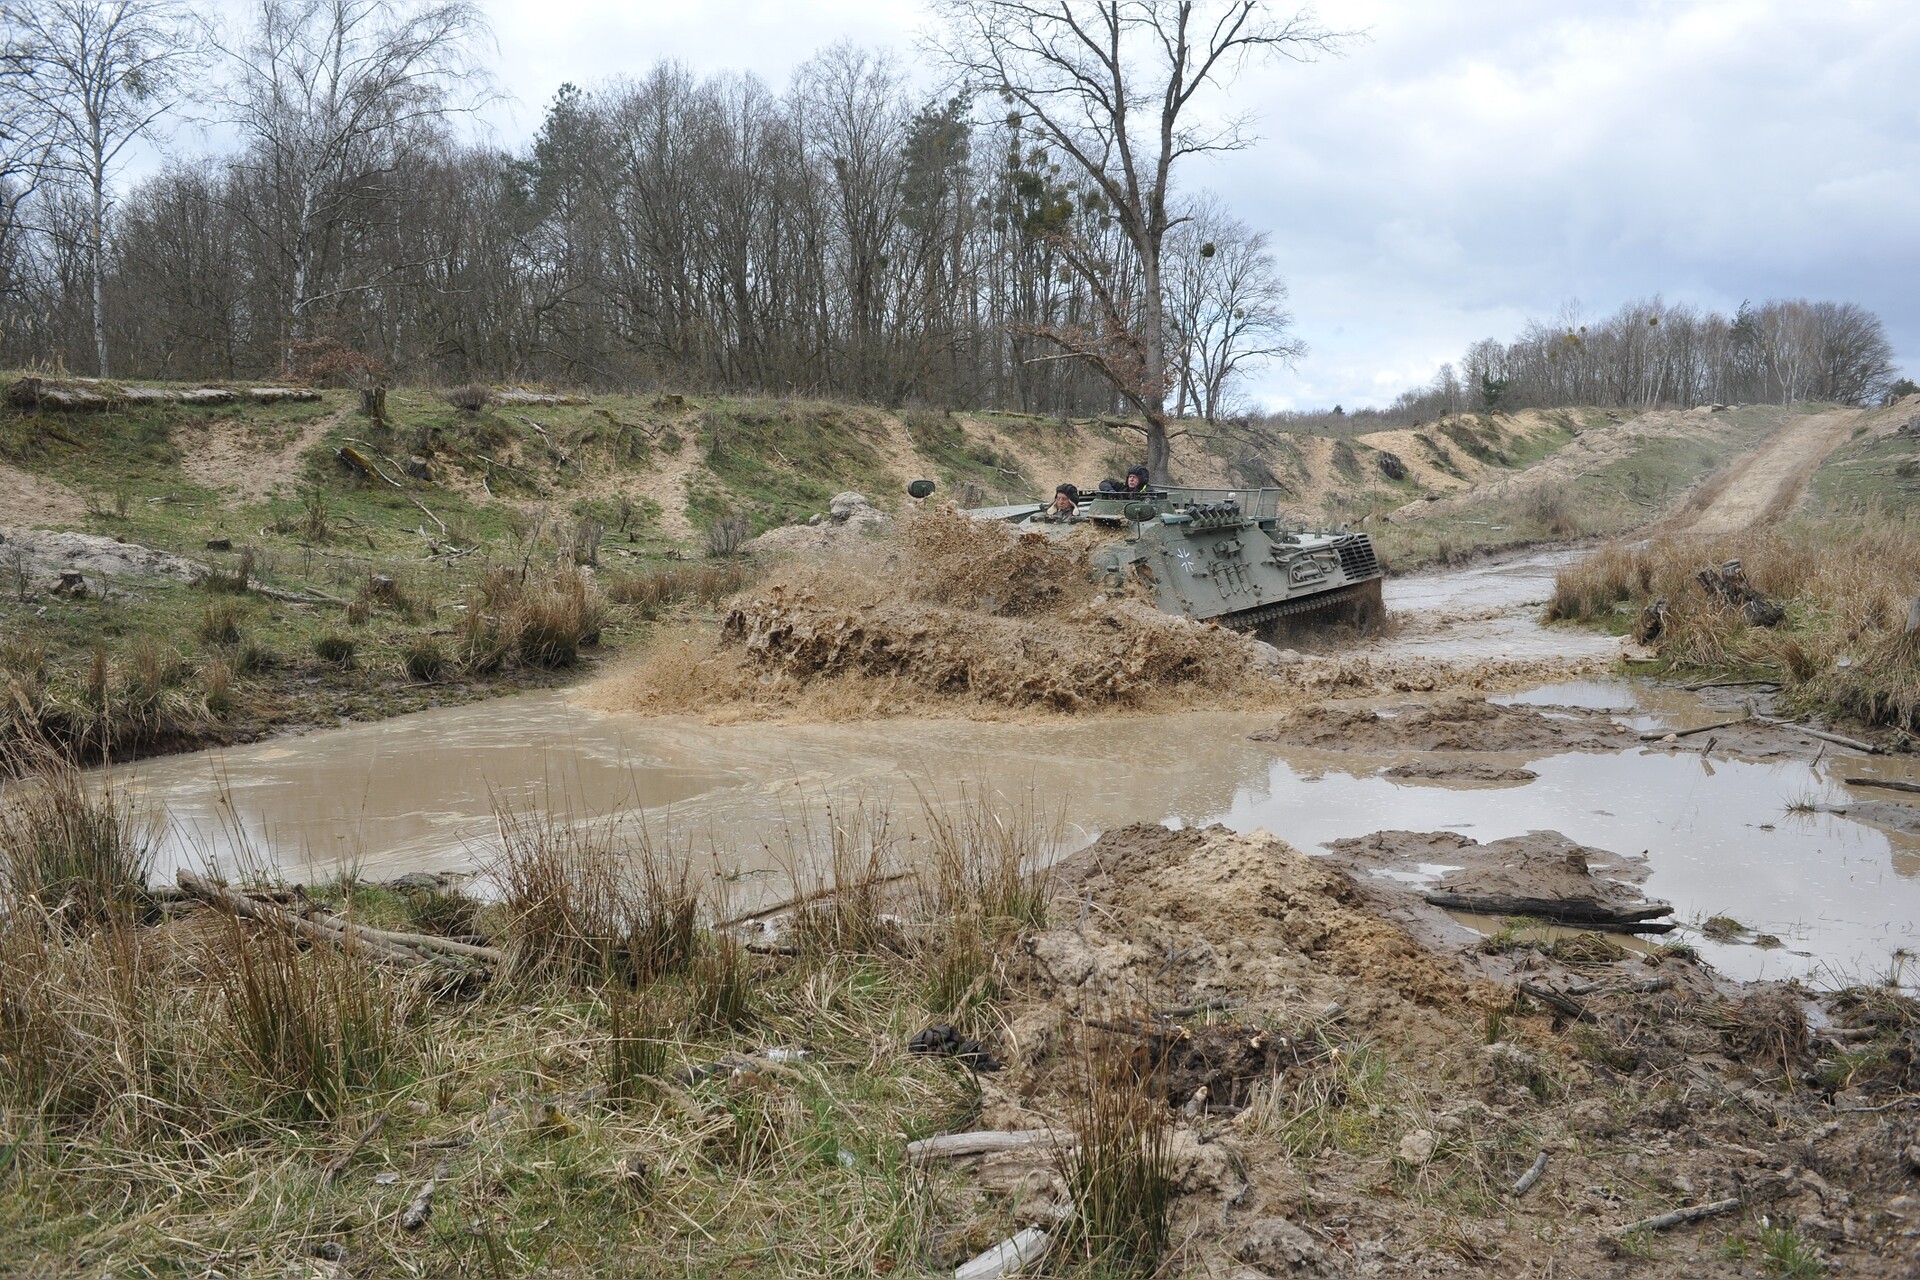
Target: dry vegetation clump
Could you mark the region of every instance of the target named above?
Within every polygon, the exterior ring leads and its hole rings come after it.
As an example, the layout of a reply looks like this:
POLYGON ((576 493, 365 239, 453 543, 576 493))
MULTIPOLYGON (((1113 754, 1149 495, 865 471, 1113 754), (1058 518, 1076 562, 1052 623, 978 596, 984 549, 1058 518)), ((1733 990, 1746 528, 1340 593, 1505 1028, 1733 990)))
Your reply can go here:
POLYGON ((475 674, 491 673, 513 660, 532 667, 567 667, 577 663, 581 649, 598 643, 605 618, 605 604, 597 586, 571 564, 535 577, 524 567, 494 566, 485 572, 477 590, 466 599, 456 631, 455 657, 466 670, 475 674))
POLYGON ((1676 668, 1771 670, 1784 682, 1788 701, 1803 710, 1826 710, 1873 724, 1920 730, 1920 634, 1906 630, 1911 611, 1920 595, 1920 521, 1885 517, 1871 522, 1841 522, 1745 532, 1713 538, 1661 537, 1639 546, 1609 546, 1560 572, 1547 615, 1550 620, 1626 619, 1654 601, 1666 601, 1665 627, 1656 641, 1661 660, 1676 668), (1776 627, 1753 626, 1739 611, 1718 603, 1698 579, 1699 572, 1738 558, 1752 586, 1786 610, 1784 620, 1776 627))
POLYGON ((607 597, 615 603, 635 608, 643 618, 654 619, 675 605, 694 604, 710 610, 745 587, 748 581, 748 568, 740 561, 726 561, 722 563, 664 567, 649 572, 617 575, 604 580, 607 597))
POLYGON ((55 671, 42 649, 24 642, 0 641, 0 777, 35 771, 42 751, 50 749, 70 759, 106 762, 115 756, 152 747, 196 744, 213 723, 204 669, 198 672, 172 647, 142 635, 111 658, 105 644, 96 645, 84 670, 55 671))
POLYGON ((1272 691, 1256 672, 1254 646, 1236 633, 1174 617, 1135 601, 1096 597, 1084 541, 1056 542, 938 510, 908 518, 896 540, 822 560, 786 563, 765 582, 735 597, 716 637, 698 633, 661 637, 638 669, 594 691, 602 705, 619 710, 763 714, 801 709, 820 718, 857 718, 939 706, 957 712, 1017 709, 1076 711, 1150 706, 1162 699, 1240 701, 1272 691))

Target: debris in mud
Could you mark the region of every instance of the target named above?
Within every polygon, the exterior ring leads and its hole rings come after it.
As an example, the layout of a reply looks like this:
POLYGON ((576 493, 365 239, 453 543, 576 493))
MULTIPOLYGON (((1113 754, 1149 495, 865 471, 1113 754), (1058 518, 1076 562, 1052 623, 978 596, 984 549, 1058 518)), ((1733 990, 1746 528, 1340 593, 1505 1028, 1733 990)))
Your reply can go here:
POLYGON ((908 1049, 911 1054, 950 1057, 977 1071, 995 1072, 1003 1069, 1004 1064, 990 1053, 979 1040, 965 1036, 951 1024, 938 1024, 918 1032, 909 1040, 908 1049))
POLYGON ((1557 832, 1534 832, 1483 844, 1456 832, 1385 831, 1329 844, 1330 852, 1349 866, 1377 868, 1442 865, 1457 867, 1422 895, 1429 904, 1452 910, 1499 916, 1522 916, 1565 925, 1630 932, 1669 932, 1676 926, 1656 918, 1672 914, 1669 903, 1646 899, 1629 882, 1595 875, 1595 871, 1629 870, 1614 854, 1580 845, 1557 832))
POLYGON ((1785 618, 1785 610, 1753 587, 1746 574, 1741 559, 1730 559, 1717 569, 1710 567, 1699 570, 1696 577, 1709 596, 1723 606, 1737 610, 1750 625, 1761 627, 1774 627, 1785 618))
POLYGON ((1273 1079, 1287 1069, 1314 1062, 1326 1056, 1326 1048, 1314 1036, 1292 1037, 1256 1027, 1236 1024, 1211 1024, 1162 1026, 1105 1022, 1097 1024, 1117 1034, 1139 1038, 1134 1054, 1140 1071, 1161 1086, 1166 1102, 1188 1116, 1211 1114, 1235 1114, 1246 1106, 1256 1084, 1273 1079))
POLYGON ((1536 780, 1539 775, 1533 770, 1521 767, 1504 766, 1476 760, 1419 760, 1392 766, 1382 771, 1382 776, 1397 780, 1420 780, 1485 783, 1524 783, 1536 780))
POLYGON ((1407 704, 1386 715, 1371 709, 1319 704, 1292 713, 1273 728, 1252 733, 1252 740, 1348 751, 1542 751, 1615 750, 1637 742, 1634 734, 1602 712, 1581 708, 1556 708, 1550 713, 1532 706, 1495 704, 1478 697, 1449 697, 1430 704, 1407 704))

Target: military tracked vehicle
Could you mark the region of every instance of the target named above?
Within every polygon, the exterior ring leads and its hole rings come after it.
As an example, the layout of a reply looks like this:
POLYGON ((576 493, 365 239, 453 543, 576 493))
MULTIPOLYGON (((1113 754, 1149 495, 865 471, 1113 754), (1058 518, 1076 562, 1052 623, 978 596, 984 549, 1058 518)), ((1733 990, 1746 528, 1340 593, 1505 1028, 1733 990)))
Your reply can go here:
MULTIPOLYGON (((1292 526, 1282 518, 1279 489, 1217 489, 1151 485, 1139 491, 1084 491, 1071 514, 1062 516, 1043 502, 964 511, 975 518, 1006 521, 1023 530, 1058 538, 1077 526, 1104 526, 1124 535, 1093 551, 1092 562, 1106 585, 1117 590, 1132 580, 1146 587, 1160 610, 1247 631, 1261 631, 1301 615, 1365 622, 1381 616, 1383 570, 1366 534, 1292 526)), ((925 497, 934 492, 931 480, 909 486, 912 496, 925 497)))

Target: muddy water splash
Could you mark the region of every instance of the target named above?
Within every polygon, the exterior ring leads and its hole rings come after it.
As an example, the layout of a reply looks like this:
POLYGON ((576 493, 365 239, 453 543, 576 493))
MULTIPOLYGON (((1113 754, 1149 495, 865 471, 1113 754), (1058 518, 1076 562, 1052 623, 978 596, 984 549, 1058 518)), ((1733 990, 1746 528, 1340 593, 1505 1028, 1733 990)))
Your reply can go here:
MULTIPOLYGON (((552 807, 571 815, 636 814, 751 896, 779 896, 794 829, 829 804, 883 806, 907 829, 924 796, 951 796, 960 783, 1063 804, 1070 827, 1066 852, 1110 827, 1137 821, 1267 828, 1306 850, 1384 829, 1454 830, 1484 841, 1550 828, 1585 844, 1647 859, 1647 892, 1673 901, 1680 919, 1726 916, 1786 944, 1775 951, 1690 938, 1734 976, 1873 976, 1914 939, 1920 915, 1920 838, 1807 806, 1848 804, 1840 776, 1874 771, 1865 760, 1750 763, 1662 751, 1477 757, 1540 775, 1521 787, 1465 787, 1379 777, 1382 768, 1420 758, 1409 751, 1372 756, 1276 748, 1246 738, 1272 716, 1214 713, 1010 724, 902 719, 856 725, 725 725, 584 711, 557 694, 535 694, 230 750, 162 759, 119 774, 170 817, 160 868, 204 861, 264 864, 294 878, 476 868, 494 849, 493 804, 552 807)), ((1414 616, 1389 645, 1432 654, 1555 652, 1613 641, 1579 632, 1547 633, 1533 623, 1556 557, 1532 558, 1395 583, 1389 595, 1414 616)), ((1638 726, 1695 725, 1726 714, 1688 693, 1596 679, 1519 694, 1515 701, 1607 708, 1638 726)))

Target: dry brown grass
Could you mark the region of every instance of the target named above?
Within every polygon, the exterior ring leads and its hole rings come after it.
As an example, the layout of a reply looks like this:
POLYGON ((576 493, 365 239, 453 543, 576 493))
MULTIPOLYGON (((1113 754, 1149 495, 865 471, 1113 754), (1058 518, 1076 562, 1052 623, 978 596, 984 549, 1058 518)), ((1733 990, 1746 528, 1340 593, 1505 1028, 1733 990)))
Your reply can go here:
POLYGON ((1871 723, 1920 730, 1920 636, 1905 633, 1909 608, 1920 593, 1920 521, 1910 518, 1770 528, 1711 538, 1662 537, 1640 546, 1611 545, 1560 572, 1547 618, 1592 621, 1663 598, 1668 602, 1667 634, 1659 641, 1660 658, 1676 668, 1763 668, 1778 672, 1794 701, 1804 709, 1829 709, 1871 723), (1695 577, 1702 568, 1716 567, 1730 559, 1741 559, 1752 586, 1786 608, 1786 620, 1775 628, 1750 627, 1738 613, 1715 602, 1695 577))

